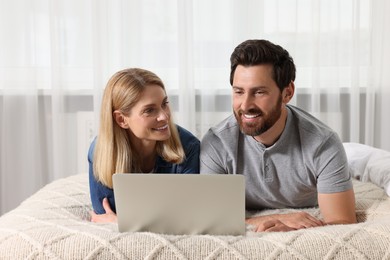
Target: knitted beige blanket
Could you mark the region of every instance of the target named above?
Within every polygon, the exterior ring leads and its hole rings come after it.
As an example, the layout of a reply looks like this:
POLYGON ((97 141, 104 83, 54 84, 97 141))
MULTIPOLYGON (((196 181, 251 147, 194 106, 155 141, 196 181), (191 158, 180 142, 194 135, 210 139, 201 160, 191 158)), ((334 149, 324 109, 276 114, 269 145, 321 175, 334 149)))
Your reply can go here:
MULTIPOLYGON (((119 233, 115 224, 97 224, 89 222, 89 213, 91 206, 89 195, 88 178, 87 174, 80 174, 52 182, 26 200, 17 208, 0 217, 0 259, 290 259, 390 259, 390 199, 382 189, 370 183, 354 182, 357 204, 357 213, 359 224, 330 226, 307 229, 284 233, 253 233, 248 229, 246 236, 210 236, 206 235, 176 236, 162 235, 151 233, 119 233)), ((319 209, 304 209, 315 216, 319 216, 319 209)), ((274 212, 287 212, 292 210, 275 210, 261 213, 266 214, 274 212)))

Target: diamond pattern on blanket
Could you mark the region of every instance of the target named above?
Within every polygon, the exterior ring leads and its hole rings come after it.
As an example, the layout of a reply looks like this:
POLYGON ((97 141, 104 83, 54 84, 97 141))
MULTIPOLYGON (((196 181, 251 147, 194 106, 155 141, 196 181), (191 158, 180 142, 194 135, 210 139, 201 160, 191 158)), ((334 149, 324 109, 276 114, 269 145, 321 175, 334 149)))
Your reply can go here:
MULTIPOLYGON (((356 198, 357 216, 360 223, 351 225, 326 226, 283 233, 255 233, 248 229, 246 236, 220 236, 198 235, 179 236, 163 235, 145 232, 133 233, 118 233, 116 224, 98 224, 89 222, 89 212, 91 208, 87 175, 81 174, 55 181, 46 186, 26 200, 17 208, 0 217, 0 259, 211 259, 375 259, 390 259, 390 200, 383 190, 372 184, 354 181, 356 198)), ((264 211, 258 214, 284 213, 293 211, 292 209, 264 211)), ((318 208, 304 209, 315 216, 321 216, 318 208)))

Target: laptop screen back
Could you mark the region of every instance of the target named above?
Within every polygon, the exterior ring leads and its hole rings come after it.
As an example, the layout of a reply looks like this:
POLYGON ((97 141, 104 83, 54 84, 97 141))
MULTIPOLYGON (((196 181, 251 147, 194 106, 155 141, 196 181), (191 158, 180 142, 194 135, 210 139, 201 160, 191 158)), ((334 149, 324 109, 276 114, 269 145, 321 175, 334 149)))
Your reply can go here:
POLYGON ((117 174, 113 175, 114 189, 118 221, 118 228, 120 232, 149 232, 180 235, 185 234, 237 235, 245 235, 245 188, 244 175, 223 175, 175 174, 135 174, 117 174))

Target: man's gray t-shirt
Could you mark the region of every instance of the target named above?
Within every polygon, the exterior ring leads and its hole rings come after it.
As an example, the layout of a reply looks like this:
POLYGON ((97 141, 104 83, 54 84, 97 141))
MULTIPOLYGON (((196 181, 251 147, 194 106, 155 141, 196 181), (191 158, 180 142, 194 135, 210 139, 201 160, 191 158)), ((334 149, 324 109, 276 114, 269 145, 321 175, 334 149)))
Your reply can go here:
POLYGON ((203 138, 201 145, 200 168, 200 173, 237 174, 244 174, 246 181, 246 209, 251 210, 258 210, 266 208, 292 208, 311 207, 317 205, 317 193, 329 193, 342 192, 352 188, 352 183, 348 167, 346 154, 342 144, 337 134, 323 123, 308 113, 296 107, 289 105, 287 107, 288 114, 285 128, 279 139, 271 147, 266 147, 251 136, 242 133, 233 114, 216 126, 210 129, 203 138))

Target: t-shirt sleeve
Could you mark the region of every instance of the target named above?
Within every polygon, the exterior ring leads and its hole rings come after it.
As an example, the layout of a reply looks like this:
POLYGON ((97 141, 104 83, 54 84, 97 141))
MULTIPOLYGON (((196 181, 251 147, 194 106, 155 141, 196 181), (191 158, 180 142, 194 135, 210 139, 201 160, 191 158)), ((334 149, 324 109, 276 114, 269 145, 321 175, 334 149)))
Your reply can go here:
POLYGON ((224 152, 222 143, 218 137, 210 130, 205 134, 202 140, 201 144, 200 159, 200 174, 227 174, 226 170, 226 166, 223 158, 227 156, 224 152))
POLYGON ((351 175, 349 171, 347 157, 343 146, 337 134, 333 133, 328 139, 323 142, 321 147, 318 149, 316 158, 317 158, 316 162, 318 171, 317 184, 317 189, 319 193, 333 193, 346 191, 352 189, 352 184, 351 175))

